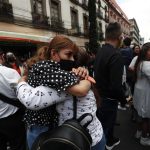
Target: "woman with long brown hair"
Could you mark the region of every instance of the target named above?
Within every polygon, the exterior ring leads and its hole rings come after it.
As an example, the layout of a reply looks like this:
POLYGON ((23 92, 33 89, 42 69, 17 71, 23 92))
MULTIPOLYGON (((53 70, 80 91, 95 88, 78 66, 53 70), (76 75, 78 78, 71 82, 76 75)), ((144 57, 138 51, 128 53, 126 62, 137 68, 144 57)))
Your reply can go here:
MULTIPOLYGON (((88 91, 91 85, 89 81, 85 80, 80 80, 74 73, 68 72, 65 71, 61 69, 61 65, 65 63, 67 65, 71 66, 72 62, 79 49, 69 38, 62 36, 55 36, 51 42, 50 42, 48 50, 47 49, 45 57, 46 56, 45 60, 39 62, 38 58, 36 63, 32 65, 31 69, 29 70, 28 79, 27 81, 30 86, 35 87, 41 86, 50 87, 56 90, 58 95, 62 94, 59 92, 63 91, 67 91, 71 94, 78 96, 85 96, 88 91)), ((49 107, 47 103, 43 103, 44 107, 43 109, 39 110, 31 110, 27 109, 26 112, 24 119, 28 127, 27 130, 27 137, 29 148, 30 150, 34 141, 39 134, 53 128, 57 123, 57 113, 54 105, 49 107)), ((87 73, 85 69, 81 68, 79 68, 75 73, 79 75, 81 77, 85 77, 87 73)), ((37 90, 36 96, 43 95, 41 96, 45 95, 37 90)), ((25 94, 22 94, 22 98, 25 97, 25 94)), ((29 104, 31 103, 27 102, 27 106, 31 105, 29 104)), ((35 105, 35 109, 36 108, 40 106, 35 105)), ((53 93, 49 92, 49 96, 53 93)))
POLYGON ((150 110, 150 89, 150 42, 148 42, 143 45, 139 55, 136 62, 135 67, 135 83, 134 94, 133 98, 134 106, 142 120, 142 128, 141 126, 142 131, 140 139, 140 143, 143 145, 147 145, 150 146, 150 139, 147 135, 147 132, 148 134, 150 128, 149 128, 150 110))
MULTIPOLYGON (((77 116, 78 117, 87 112, 92 114, 94 118, 92 123, 89 126, 89 130, 93 140, 92 147, 93 145, 93 150, 102 149, 106 148, 105 147, 105 142, 103 134, 103 130, 101 124, 97 118, 96 115, 96 103, 95 98, 93 94, 89 89, 90 89, 89 83, 85 83, 88 81, 86 80, 78 80, 78 78, 71 73, 70 72, 74 65, 73 62, 74 62, 74 58, 79 50, 77 49, 76 49, 76 45, 71 44, 71 40, 68 44, 72 45, 70 49, 66 47, 68 43, 62 42, 60 45, 60 39, 64 40, 67 38, 63 37, 58 36, 60 37, 55 37, 51 42, 49 48, 51 56, 50 56, 53 61, 52 62, 48 61, 40 62, 32 66, 34 68, 31 73, 33 73, 40 77, 40 80, 36 78, 31 81, 34 83, 33 87, 37 87, 34 85, 39 83, 40 83, 40 85, 46 86, 54 88, 60 95, 62 91, 67 92, 76 96, 81 96, 83 97, 78 97, 79 101, 78 103, 77 116), (49 78, 46 78, 50 80, 50 81, 42 79, 41 75, 42 74, 46 77, 53 75, 52 80, 49 78), (48 67, 50 64, 53 71, 51 72, 48 71, 48 67), (73 52, 72 48, 74 48, 77 50, 73 52), (36 74, 38 69, 38 73, 41 72, 41 74, 36 74), (60 70, 58 65, 59 64, 61 69, 60 70), (48 72, 45 75, 44 72, 48 72), (38 83, 34 82, 38 80, 38 83), (56 45, 57 41, 59 44, 56 45), (64 71, 67 69, 69 71, 64 71), (70 81, 69 77, 70 79, 71 77, 71 83, 70 81), (62 44, 64 44, 63 48, 62 44), (41 69, 45 68, 45 70, 41 69), (67 83, 65 81, 66 79, 67 83), (60 63, 55 63, 58 62, 60 63)), ((66 120, 72 118, 72 96, 67 94, 66 97, 65 101, 57 105, 57 111, 59 114, 59 125, 60 125, 66 120)), ((55 97, 52 91, 48 97, 49 100, 51 96, 55 97)), ((49 108, 50 102, 46 102, 48 103, 44 106, 48 108, 49 108)), ((46 94, 45 93, 47 92, 44 92, 42 98, 44 98, 46 94)), ((39 105, 34 109, 39 108, 41 108, 41 104, 39 107, 39 105)), ((28 81, 33 78, 30 75, 28 81)), ((19 94, 20 89, 21 91, 22 85, 18 91, 19 94)), ((25 96, 27 95, 26 92, 23 92, 25 96)), ((54 101, 50 104, 56 103, 56 101, 54 101)), ((29 101, 29 96, 28 99, 29 101)))

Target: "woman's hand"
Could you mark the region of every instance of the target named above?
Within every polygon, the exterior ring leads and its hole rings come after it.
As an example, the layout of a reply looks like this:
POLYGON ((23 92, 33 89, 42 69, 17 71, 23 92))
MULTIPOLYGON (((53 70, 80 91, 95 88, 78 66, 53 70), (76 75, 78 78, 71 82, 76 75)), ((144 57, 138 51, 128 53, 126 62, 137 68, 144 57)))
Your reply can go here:
POLYGON ((93 79, 95 78, 90 77, 89 74, 88 70, 86 68, 80 67, 77 69, 73 68, 72 71, 73 72, 77 75, 82 79, 86 79, 86 80, 90 81, 90 82, 95 84, 97 82, 93 79))
POLYGON ((22 76, 18 81, 18 83, 22 82, 26 82, 27 80, 27 76, 22 76))
POLYGON ((75 68, 72 69, 72 73, 73 72, 82 79, 87 79, 89 75, 89 73, 87 69, 83 67, 79 67, 75 69, 75 68))

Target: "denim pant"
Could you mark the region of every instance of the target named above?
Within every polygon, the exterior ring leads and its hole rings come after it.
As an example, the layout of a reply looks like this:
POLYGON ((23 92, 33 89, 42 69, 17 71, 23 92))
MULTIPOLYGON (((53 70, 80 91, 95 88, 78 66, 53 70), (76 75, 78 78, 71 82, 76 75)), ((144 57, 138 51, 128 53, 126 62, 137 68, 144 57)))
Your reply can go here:
POLYGON ((117 100, 113 100, 108 98, 102 98, 101 106, 98 108, 97 112, 97 116, 100 121, 102 124, 104 132, 106 138, 106 142, 107 142, 113 139, 114 135, 113 136, 114 132, 114 127, 116 120, 117 116, 117 112, 118 102, 117 100))
POLYGON ((103 134, 101 141, 91 148, 91 150, 105 150, 106 140, 105 139, 105 135, 103 134))
POLYGON ((27 130, 27 141, 29 150, 31 150, 33 144, 36 138, 42 133, 48 131, 49 127, 47 126, 41 126, 36 125, 29 127, 27 130))

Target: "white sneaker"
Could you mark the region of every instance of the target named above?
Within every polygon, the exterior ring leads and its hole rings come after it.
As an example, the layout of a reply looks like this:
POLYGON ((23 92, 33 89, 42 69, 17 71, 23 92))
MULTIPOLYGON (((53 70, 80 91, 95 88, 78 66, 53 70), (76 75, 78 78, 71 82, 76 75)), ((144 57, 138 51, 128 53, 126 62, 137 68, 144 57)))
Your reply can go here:
POLYGON ((135 134, 135 138, 137 139, 141 139, 140 138, 142 134, 142 131, 138 130, 137 130, 135 134))
POLYGON ((121 110, 126 110, 126 107, 122 107, 121 105, 118 105, 118 109, 121 110))
POLYGON ((140 144, 144 146, 150 146, 150 138, 145 137, 147 138, 141 137, 140 140, 140 144))
POLYGON ((131 106, 128 104, 124 105, 128 108, 131 106))

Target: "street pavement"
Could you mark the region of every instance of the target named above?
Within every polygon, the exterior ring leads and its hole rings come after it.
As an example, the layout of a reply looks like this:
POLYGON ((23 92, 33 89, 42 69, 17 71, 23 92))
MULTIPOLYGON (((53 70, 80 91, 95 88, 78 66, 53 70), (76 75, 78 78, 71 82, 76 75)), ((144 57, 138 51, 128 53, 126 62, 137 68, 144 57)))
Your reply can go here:
POLYGON ((115 129, 115 136, 120 138, 120 142, 121 141, 119 145, 114 148, 113 150, 150 150, 150 146, 144 146, 140 145, 139 140, 135 139, 134 136, 134 135, 136 131, 136 123, 133 123, 131 120, 131 111, 129 107, 127 110, 118 110, 118 115, 116 124, 115 129))

